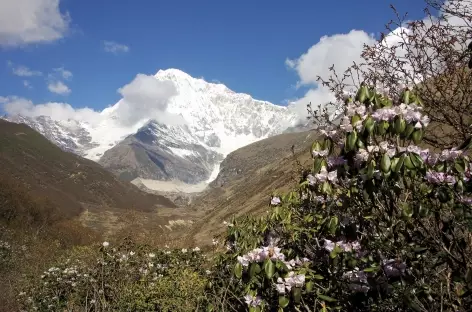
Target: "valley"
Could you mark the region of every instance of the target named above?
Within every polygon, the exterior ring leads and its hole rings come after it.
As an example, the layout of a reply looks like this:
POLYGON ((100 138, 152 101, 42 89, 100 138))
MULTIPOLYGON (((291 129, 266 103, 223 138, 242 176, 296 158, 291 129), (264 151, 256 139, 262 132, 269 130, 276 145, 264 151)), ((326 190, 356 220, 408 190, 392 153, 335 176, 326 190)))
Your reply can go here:
MULTIPOLYGON (((263 211, 271 191, 288 187, 293 184, 292 177, 295 161, 291 154, 291 145, 295 146, 296 156, 306 157, 306 152, 314 136, 308 132, 309 124, 300 122, 298 115, 289 108, 253 99, 249 95, 236 93, 220 83, 211 83, 192 77, 177 69, 161 70, 150 79, 162 88, 176 89, 168 102, 156 108, 160 115, 149 114, 147 119, 133 118, 132 122, 122 114, 132 105, 139 106, 142 100, 135 95, 123 92, 123 98, 115 104, 87 119, 62 119, 56 116, 39 115, 35 116, 13 115, 4 117, 4 125, 10 127, 22 127, 29 126, 57 147, 56 153, 82 158, 84 162, 111 173, 115 183, 134 190, 134 196, 120 190, 107 191, 91 186, 99 182, 96 176, 88 176, 64 163, 60 164, 84 185, 74 185, 78 192, 84 187, 114 199, 127 200, 122 203, 108 202, 104 204, 91 198, 70 198, 75 203, 66 205, 74 208, 68 218, 100 234, 107 239, 131 233, 135 237, 166 237, 166 242, 173 241, 179 244, 207 244, 211 239, 211 235, 220 231, 222 222, 234 214, 263 211), (157 198, 159 203, 140 206, 142 198, 157 198)), ((43 182, 43 178, 38 171, 37 180, 43 182)), ((66 183, 63 178, 56 183, 66 183)), ((150 97, 144 93, 144 101, 150 97)), ((30 160, 28 166, 35 166, 30 160)))

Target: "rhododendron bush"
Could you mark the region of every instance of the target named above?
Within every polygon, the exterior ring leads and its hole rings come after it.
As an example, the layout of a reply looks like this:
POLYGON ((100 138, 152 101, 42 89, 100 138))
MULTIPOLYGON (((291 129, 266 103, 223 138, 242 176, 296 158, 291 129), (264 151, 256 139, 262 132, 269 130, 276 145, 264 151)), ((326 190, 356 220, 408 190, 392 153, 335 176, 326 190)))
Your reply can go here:
POLYGON ((362 84, 356 95, 345 99, 344 113, 338 125, 323 130, 321 138, 312 145, 313 167, 303 174, 298 189, 283 196, 274 195, 271 201, 272 208, 266 216, 257 218, 245 217, 233 220, 228 228, 225 242, 227 249, 219 258, 209 288, 221 298, 220 304, 211 304, 209 310, 293 311, 470 311, 472 307, 472 258, 471 169, 467 142, 457 147, 436 153, 425 148, 421 143, 430 119, 424 114, 421 99, 407 88, 393 98, 362 84))

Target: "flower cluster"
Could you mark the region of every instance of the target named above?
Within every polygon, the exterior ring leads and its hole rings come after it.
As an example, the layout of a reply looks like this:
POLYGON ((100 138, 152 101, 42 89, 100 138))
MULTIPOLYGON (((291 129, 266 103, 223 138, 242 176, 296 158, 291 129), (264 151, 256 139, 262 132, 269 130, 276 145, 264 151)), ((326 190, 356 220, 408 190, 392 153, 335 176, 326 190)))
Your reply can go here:
POLYGON ((426 173, 425 177, 428 182, 432 184, 441 184, 445 183, 450 185, 454 185, 456 183, 456 179, 455 176, 442 172, 438 172, 432 171, 431 170, 426 173))
POLYGON ((325 166, 323 166, 320 171, 320 172, 314 175, 310 174, 307 177, 308 183, 311 185, 316 185, 319 183, 325 183, 323 182, 329 181, 335 184, 338 180, 338 175, 337 170, 335 170, 328 172, 328 171, 325 166))
POLYGON ((324 239, 324 248, 328 251, 330 252, 334 250, 337 245, 344 252, 360 251, 361 247, 360 243, 356 241, 352 242, 348 242, 342 241, 334 242, 330 240, 326 239, 324 239))
POLYGON ((293 287, 298 287, 298 288, 302 287, 305 283, 306 278, 304 274, 297 274, 293 271, 290 271, 285 278, 278 277, 277 281, 276 288, 279 294, 284 294, 287 292, 285 291, 290 292, 293 287))
POLYGON ((268 259, 285 261, 285 255, 280 252, 281 248, 269 246, 266 247, 258 248, 252 250, 245 255, 237 257, 238 262, 242 264, 243 266, 247 267, 250 263, 257 262, 262 262, 268 259))

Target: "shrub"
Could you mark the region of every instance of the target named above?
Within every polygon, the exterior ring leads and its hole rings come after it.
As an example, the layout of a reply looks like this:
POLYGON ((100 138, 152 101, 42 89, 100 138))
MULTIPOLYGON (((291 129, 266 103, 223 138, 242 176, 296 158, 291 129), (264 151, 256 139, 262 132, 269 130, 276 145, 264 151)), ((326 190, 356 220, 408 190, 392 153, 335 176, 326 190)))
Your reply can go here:
POLYGON ((260 218, 246 217, 234 220, 228 229, 225 241, 228 251, 221 254, 217 261, 210 291, 214 296, 225 299, 209 306, 209 310, 220 311, 232 310, 267 311, 469 311, 472 307, 472 280, 471 191, 469 158, 466 153, 470 143, 436 154, 419 146, 430 118, 422 115, 421 99, 407 89, 393 99, 363 84, 354 97, 346 99, 344 114, 339 125, 323 131, 324 138, 312 145, 313 167, 303 174, 298 189, 283 196, 274 195, 271 202, 274 207, 268 215, 260 218))
POLYGON ((87 248, 76 251, 74 256, 61 262, 45 271, 41 277, 40 281, 33 279, 20 295, 18 300, 24 310, 56 311, 165 311, 193 311, 203 304, 206 306, 203 298, 207 272, 205 268, 207 261, 198 248, 191 250, 155 250, 143 245, 136 245, 127 239, 121 246, 113 247, 105 241, 98 251, 92 251, 87 248))

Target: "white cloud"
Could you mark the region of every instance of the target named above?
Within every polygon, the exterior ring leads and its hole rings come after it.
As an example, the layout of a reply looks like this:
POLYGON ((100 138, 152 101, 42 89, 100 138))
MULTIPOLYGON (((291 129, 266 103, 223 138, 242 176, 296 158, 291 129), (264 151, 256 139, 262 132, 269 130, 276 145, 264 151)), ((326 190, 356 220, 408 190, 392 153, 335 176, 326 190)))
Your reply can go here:
POLYGON ((50 92, 62 95, 68 95, 71 91, 69 87, 64 83, 61 81, 54 81, 48 83, 48 89, 50 92))
POLYGON ((17 76, 22 77, 42 76, 42 72, 38 71, 32 70, 26 66, 21 65, 15 66, 13 62, 9 61, 8 60, 7 65, 12 69, 12 73, 17 76))
POLYGON ((31 83, 27 80, 23 80, 23 84, 26 88, 31 89, 32 89, 31 83))
POLYGON ((18 46, 36 43, 44 43, 54 41, 63 37, 67 32, 69 28, 70 18, 68 13, 61 13, 59 6, 60 0, 2 0, 0 3, 0 45, 7 46, 18 46))
POLYGON ((290 68, 296 71, 299 77, 296 88, 298 88, 303 85, 313 86, 303 97, 292 102, 288 107, 300 116, 300 120, 306 120, 307 115, 307 104, 311 103, 313 109, 334 100, 334 95, 325 87, 318 85, 317 78, 320 76, 325 79, 331 75, 329 68, 334 65, 334 67, 338 72, 342 72, 355 62, 361 61, 361 54, 365 43, 369 45, 375 43, 373 36, 359 30, 351 30, 348 34, 337 34, 330 36, 324 36, 306 52, 296 59, 287 59, 285 63, 290 68))
POLYGON ((0 103, 3 103, 3 108, 8 115, 16 115, 20 114, 27 117, 48 116, 55 120, 66 120, 70 119, 77 120, 85 120, 91 122, 97 122, 101 117, 99 113, 89 108, 84 108, 76 109, 66 103, 51 102, 42 104, 35 104, 30 100, 20 97, 10 96, 8 97, 0 97, 0 103))
POLYGON ((112 41, 104 41, 102 42, 104 51, 109 52, 115 54, 122 53, 120 52, 125 53, 129 51, 129 47, 123 44, 120 44, 116 42, 112 41))
POLYGON ((132 125, 144 119, 155 119, 160 122, 169 125, 185 124, 185 121, 182 116, 172 114, 167 112, 168 100, 177 94, 177 90, 172 81, 160 81, 151 75, 138 74, 133 81, 118 90, 123 97, 119 104, 116 112, 120 118, 122 123, 126 125, 132 125))
POLYGON ((353 61, 360 61, 364 44, 371 44, 375 43, 375 39, 370 35, 363 31, 359 30, 352 30, 346 34, 336 34, 332 36, 324 36, 320 38, 319 42, 309 48, 307 52, 303 54, 297 59, 286 59, 286 65, 296 70, 300 78, 300 83, 305 84, 312 84, 317 85, 317 76, 326 77, 330 75, 329 69, 333 64, 336 71, 343 71, 353 64, 353 61))
POLYGON ((72 78, 73 75, 71 71, 67 70, 63 67, 58 67, 60 68, 54 68, 53 70, 64 79, 68 80, 68 79, 72 78))
MULTIPOLYGON (((142 74, 138 74, 132 81, 121 88, 117 90, 124 98, 116 104, 100 112, 89 108, 74 108, 70 105, 66 103, 54 103, 35 104, 30 100, 16 96, 0 97, 0 104, 3 104, 4 111, 9 115, 16 115, 20 114, 29 117, 48 116, 55 120, 59 120, 66 121, 70 119, 89 123, 92 125, 97 125, 107 119, 111 118, 115 121, 117 125, 124 127, 132 127, 141 124, 145 121, 152 119, 167 125, 180 125, 186 123, 182 116, 169 113, 167 109, 169 99, 176 95, 177 91, 174 84, 169 81, 160 81, 151 76, 142 74)), ((57 91, 69 89, 67 87, 59 87, 57 91)))

